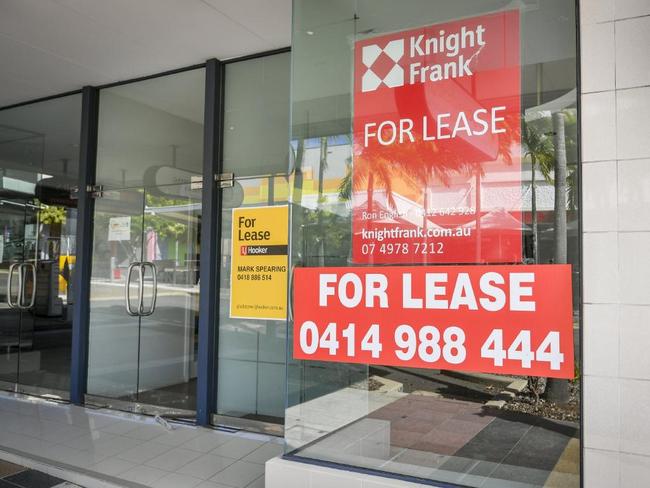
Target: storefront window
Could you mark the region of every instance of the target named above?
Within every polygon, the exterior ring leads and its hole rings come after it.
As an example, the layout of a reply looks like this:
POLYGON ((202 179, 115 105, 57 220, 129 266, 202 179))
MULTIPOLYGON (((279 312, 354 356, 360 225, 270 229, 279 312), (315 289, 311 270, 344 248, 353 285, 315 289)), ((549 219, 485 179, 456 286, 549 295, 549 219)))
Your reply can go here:
POLYGON ((222 255, 218 263, 220 282, 219 296, 218 345, 216 423, 240 426, 277 433, 283 421, 284 401, 286 338, 287 201, 289 185, 286 175, 289 95, 290 53, 281 53, 227 64, 225 72, 224 125, 224 152, 223 171, 234 173, 234 185, 223 190, 220 234, 222 255), (276 238, 283 240, 284 248, 275 255, 243 255, 241 247, 281 243, 276 238), (251 225, 240 232, 240 219, 250 219, 251 225), (283 310, 270 311, 272 305, 283 310))
POLYGON ((404 1, 396 9, 393 2, 351 1, 331 5, 315 0, 294 0, 290 192, 292 282, 290 304, 286 429, 287 455, 461 486, 580 486, 580 276, 578 196, 575 3, 568 0, 511 3, 499 1, 404 1))

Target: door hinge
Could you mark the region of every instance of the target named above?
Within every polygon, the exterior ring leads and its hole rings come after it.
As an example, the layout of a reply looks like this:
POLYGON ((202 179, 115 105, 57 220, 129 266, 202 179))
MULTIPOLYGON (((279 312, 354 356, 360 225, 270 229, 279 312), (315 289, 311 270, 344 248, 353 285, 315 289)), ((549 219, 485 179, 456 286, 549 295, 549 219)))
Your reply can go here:
POLYGON ((93 198, 102 198, 104 195, 103 185, 87 185, 86 190, 90 197, 93 198))
POLYGON ((215 180, 219 185, 220 188, 229 188, 234 186, 234 180, 235 178, 234 173, 224 173, 215 175, 215 180))

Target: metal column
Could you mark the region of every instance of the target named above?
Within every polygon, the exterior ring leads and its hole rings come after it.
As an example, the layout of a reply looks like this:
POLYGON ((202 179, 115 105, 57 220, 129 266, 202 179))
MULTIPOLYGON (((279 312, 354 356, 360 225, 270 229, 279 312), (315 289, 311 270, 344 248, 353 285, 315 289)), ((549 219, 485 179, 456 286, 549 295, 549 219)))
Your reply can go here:
POLYGON ((84 87, 82 93, 82 112, 77 216, 76 239, 76 259, 73 278, 73 296, 74 302, 72 336, 72 348, 70 397, 74 404, 83 404, 87 383, 88 351, 91 267, 92 259, 93 201, 87 187, 94 185, 96 166, 99 100, 99 90, 93 87, 84 87))
POLYGON ((214 178, 222 172, 223 96, 224 65, 216 59, 206 61, 205 107, 204 118, 204 146, 200 268, 200 295, 199 302, 200 312, 198 338, 197 397, 197 424, 202 425, 210 425, 211 413, 215 410, 216 388, 216 359, 218 343, 217 327, 219 310, 220 228, 221 217, 221 191, 214 178))

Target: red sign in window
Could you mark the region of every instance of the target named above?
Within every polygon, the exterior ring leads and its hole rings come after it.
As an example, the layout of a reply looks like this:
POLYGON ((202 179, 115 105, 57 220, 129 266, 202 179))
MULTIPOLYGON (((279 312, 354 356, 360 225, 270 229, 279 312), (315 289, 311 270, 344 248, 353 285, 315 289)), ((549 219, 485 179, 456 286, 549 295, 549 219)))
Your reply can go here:
POLYGON ((520 153, 520 64, 519 11, 508 11, 408 30, 361 40, 355 43, 354 56, 353 260, 357 263, 500 263, 520 262, 522 241, 520 153))
POLYGON ((471 266, 404 267, 300 268, 295 270, 293 355, 296 359, 384 365, 564 378, 574 378, 573 330, 570 265, 471 266))

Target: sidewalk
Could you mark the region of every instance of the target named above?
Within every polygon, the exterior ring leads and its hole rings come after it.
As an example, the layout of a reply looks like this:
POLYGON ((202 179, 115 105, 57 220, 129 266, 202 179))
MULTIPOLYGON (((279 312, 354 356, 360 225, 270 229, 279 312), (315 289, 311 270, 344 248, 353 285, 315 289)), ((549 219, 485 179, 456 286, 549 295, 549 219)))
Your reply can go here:
POLYGON ((106 410, 94 410, 11 393, 0 392, 0 459, 31 468, 87 488, 264 488, 264 464, 268 459, 280 455, 283 450, 282 439, 239 431, 224 431, 172 423, 170 431, 150 417, 106 410))

